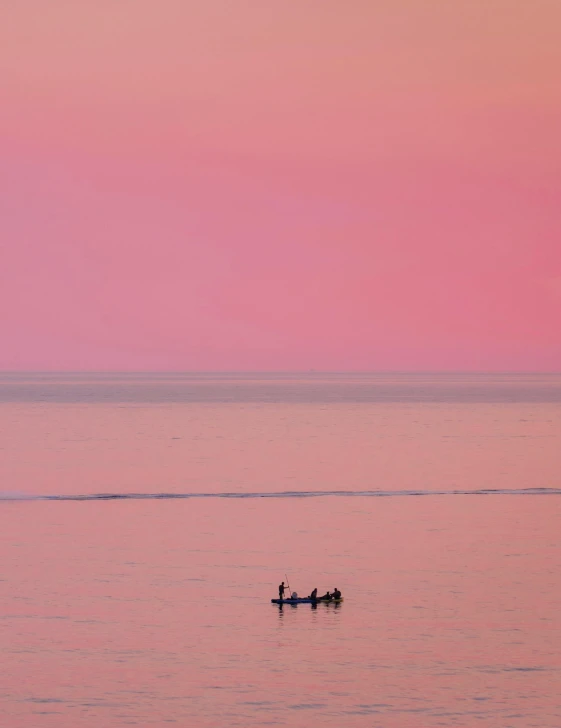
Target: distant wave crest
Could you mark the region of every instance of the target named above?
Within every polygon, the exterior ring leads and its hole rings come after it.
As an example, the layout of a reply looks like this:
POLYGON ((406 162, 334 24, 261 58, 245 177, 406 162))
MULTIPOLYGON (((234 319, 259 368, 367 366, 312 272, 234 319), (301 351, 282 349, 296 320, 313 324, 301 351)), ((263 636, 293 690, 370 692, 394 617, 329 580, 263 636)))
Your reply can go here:
POLYGON ((175 493, 160 492, 156 493, 105 493, 83 494, 53 494, 43 495, 16 493, 0 493, 0 500, 7 501, 98 501, 121 500, 157 500, 219 498, 232 499, 279 498, 347 497, 401 497, 477 495, 481 496, 514 495, 561 495, 561 488, 551 488, 539 487, 522 489, 489 489, 423 490, 338 490, 304 491, 253 492, 175 493))

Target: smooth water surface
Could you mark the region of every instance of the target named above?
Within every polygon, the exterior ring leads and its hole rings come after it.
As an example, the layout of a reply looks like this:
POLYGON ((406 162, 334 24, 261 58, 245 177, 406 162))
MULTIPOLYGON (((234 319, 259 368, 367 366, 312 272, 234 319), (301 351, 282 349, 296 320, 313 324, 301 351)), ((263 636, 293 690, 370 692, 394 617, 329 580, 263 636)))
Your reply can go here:
POLYGON ((498 726, 557 728, 561 725, 561 586, 561 377, 532 375, 314 375, 252 375, 3 375, 0 379, 0 537, 3 558, 0 573, 0 725, 12 728, 143 725, 218 726, 278 725, 298 728, 312 723, 363 727, 498 726), (341 604, 279 608, 269 603, 285 573, 299 594, 340 587, 346 600, 341 604))

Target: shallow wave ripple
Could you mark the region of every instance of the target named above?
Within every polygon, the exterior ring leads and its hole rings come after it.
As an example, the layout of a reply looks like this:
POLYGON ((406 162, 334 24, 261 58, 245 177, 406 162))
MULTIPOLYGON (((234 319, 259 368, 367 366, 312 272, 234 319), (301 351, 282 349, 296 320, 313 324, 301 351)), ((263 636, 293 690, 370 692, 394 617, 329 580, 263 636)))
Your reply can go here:
POLYGON ((308 491, 252 492, 247 493, 235 492, 191 493, 108 493, 86 494, 59 494, 41 495, 10 493, 0 493, 0 500, 8 501, 86 501, 109 500, 156 500, 218 498, 243 499, 268 498, 288 498, 337 497, 400 497, 477 495, 481 496, 514 495, 561 495, 561 488, 553 488, 540 487, 523 489, 425 490, 398 490, 394 491, 374 490, 342 490, 308 491))

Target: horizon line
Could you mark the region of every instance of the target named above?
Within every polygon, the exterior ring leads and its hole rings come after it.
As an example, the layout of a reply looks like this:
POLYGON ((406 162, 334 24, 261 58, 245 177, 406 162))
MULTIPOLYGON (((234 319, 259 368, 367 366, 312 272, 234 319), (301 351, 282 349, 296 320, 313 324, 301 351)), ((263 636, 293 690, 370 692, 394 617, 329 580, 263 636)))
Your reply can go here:
POLYGON ((401 375, 414 374, 451 375, 465 374, 494 375, 504 374, 511 375, 561 375, 561 370, 517 369, 318 369, 314 368, 304 369, 108 369, 103 368, 97 369, 0 369, 0 375, 27 374, 115 374, 126 375, 149 374, 183 375, 204 374, 223 375, 242 374, 319 375, 341 374, 358 375, 401 375))

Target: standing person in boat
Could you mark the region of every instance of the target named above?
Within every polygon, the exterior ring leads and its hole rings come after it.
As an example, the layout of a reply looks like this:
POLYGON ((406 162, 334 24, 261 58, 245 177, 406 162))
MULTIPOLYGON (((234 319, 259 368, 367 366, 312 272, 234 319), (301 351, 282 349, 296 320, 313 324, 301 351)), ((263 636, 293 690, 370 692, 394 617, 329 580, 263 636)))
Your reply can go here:
POLYGON ((340 599, 341 597, 341 592, 335 587, 334 591, 332 594, 332 598, 335 599, 340 599))
POLYGON ((317 598, 317 586, 311 593, 310 597, 309 598, 313 600, 316 600, 317 598))
POLYGON ((284 593, 287 587, 285 587, 284 581, 279 585, 278 590, 279 588, 279 600, 281 600, 281 602, 284 598, 284 593))

